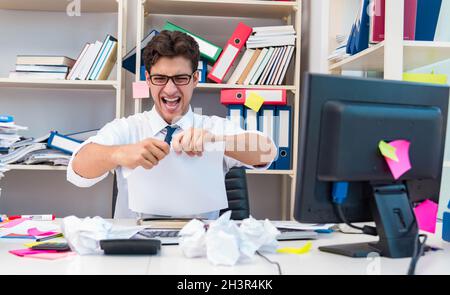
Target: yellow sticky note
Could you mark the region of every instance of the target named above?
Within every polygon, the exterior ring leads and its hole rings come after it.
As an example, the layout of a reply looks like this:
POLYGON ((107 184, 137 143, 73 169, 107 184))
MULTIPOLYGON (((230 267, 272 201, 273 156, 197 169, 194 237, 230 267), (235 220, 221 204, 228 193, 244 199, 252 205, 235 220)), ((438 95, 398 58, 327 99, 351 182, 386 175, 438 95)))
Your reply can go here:
POLYGON ((43 244, 41 243, 46 243, 46 241, 42 241, 40 242, 31 242, 23 245, 26 246, 24 247, 30 248, 36 245, 43 244))
POLYGON ((254 92, 250 92, 250 93, 246 99, 245 103, 244 105, 253 110, 256 112, 258 112, 264 102, 264 98, 254 92))
POLYGON ((396 148, 389 144, 383 141, 380 141, 379 144, 379 149, 383 156, 392 160, 396 162, 400 161, 399 160, 396 153, 396 148))
POLYGON ((311 250, 312 246, 312 242, 308 242, 302 247, 297 248, 293 247, 286 247, 277 249, 277 253, 297 254, 303 254, 307 253, 311 250))
POLYGON ((443 74, 438 74, 430 73, 432 74, 422 73, 403 73, 403 81, 416 82, 426 83, 439 84, 443 85, 447 84, 447 75, 443 74))

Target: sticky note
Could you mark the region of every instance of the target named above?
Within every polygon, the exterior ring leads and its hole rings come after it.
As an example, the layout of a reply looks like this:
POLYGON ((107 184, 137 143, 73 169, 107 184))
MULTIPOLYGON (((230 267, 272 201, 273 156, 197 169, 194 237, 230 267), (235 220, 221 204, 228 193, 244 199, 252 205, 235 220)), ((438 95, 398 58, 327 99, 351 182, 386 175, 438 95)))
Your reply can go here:
POLYGON ((246 99, 244 105, 253 110, 256 112, 258 112, 264 102, 264 98, 256 93, 255 92, 251 92, 246 99))
POLYGON ((74 252, 57 252, 55 253, 40 253, 29 255, 26 257, 32 258, 36 258, 50 260, 54 260, 67 257, 70 256, 76 255, 76 253, 74 252))
POLYGON ((391 159, 384 157, 387 163, 393 176, 396 180, 400 177, 405 173, 411 169, 411 166, 409 156, 409 152, 410 142, 406 140, 396 140, 389 143, 392 147, 396 148, 396 153, 398 158, 398 162, 391 159))
POLYGON ((2 224, 2 227, 5 228, 11 228, 16 226, 27 220, 30 220, 26 218, 18 218, 20 219, 15 219, 4 224, 2 224))
POLYGON ((384 157, 388 158, 397 162, 399 161, 396 152, 396 148, 393 146, 389 144, 384 141, 380 141, 378 146, 380 151, 384 157))
POLYGON ((47 236, 57 234, 57 232, 52 231, 44 232, 40 231, 36 228, 31 228, 26 232, 31 236, 47 236))
POLYGON ((311 242, 307 242, 304 246, 298 248, 292 247, 286 247, 277 249, 277 253, 298 254, 303 254, 307 253, 311 250, 312 246, 312 244, 311 242))
POLYGON ((431 233, 435 233, 437 215, 438 209, 438 205, 434 202, 430 200, 425 200, 425 201, 418 205, 414 210, 418 224, 420 230, 426 231, 431 233))
POLYGON ((10 250, 9 253, 22 257, 30 255, 46 253, 56 253, 59 251, 53 250, 42 250, 24 249, 18 249, 16 250, 10 250))
POLYGON ((146 82, 144 81, 140 81, 138 82, 133 82, 132 87, 133 94, 133 98, 147 98, 150 96, 149 92, 149 88, 146 82))

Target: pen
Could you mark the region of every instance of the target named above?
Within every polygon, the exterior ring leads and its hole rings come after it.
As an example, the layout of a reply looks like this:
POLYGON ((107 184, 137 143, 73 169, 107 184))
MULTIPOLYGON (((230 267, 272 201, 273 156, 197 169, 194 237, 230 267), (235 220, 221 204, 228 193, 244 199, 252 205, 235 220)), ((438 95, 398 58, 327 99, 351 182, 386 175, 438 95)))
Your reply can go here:
POLYGON ((53 235, 37 239, 36 238, 36 242, 39 242, 48 240, 60 237, 63 237, 63 234, 62 233, 58 233, 58 234, 53 235))
POLYGON ((51 214, 46 214, 44 215, 18 215, 8 216, 9 220, 24 218, 30 219, 36 221, 50 221, 55 219, 55 215, 51 214))

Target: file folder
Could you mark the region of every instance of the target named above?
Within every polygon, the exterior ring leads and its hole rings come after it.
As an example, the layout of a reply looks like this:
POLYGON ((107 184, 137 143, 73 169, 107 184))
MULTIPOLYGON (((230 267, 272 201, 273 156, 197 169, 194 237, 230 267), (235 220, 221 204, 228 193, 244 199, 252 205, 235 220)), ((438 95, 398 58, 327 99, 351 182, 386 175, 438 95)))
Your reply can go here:
POLYGON ((166 23, 163 28, 163 30, 175 31, 180 31, 185 33, 189 35, 194 38, 197 42, 199 46, 201 57, 205 58, 209 61, 213 63, 216 62, 222 51, 222 49, 201 37, 189 31, 174 24, 170 22, 166 22, 166 23))
MULTIPOLYGON (((136 47, 135 47, 127 53, 123 59, 122 63, 122 67, 134 74, 136 73, 136 47)), ((159 32, 155 30, 151 30, 144 38, 141 42, 140 47, 141 45, 141 65, 145 64, 144 63, 143 58, 143 53, 144 49, 147 45, 159 32)))
POLYGON ((214 65, 211 71, 207 77, 217 83, 222 83, 225 77, 231 66, 234 62, 240 51, 245 45, 248 38, 252 32, 252 28, 240 22, 231 36, 217 61, 214 65))
POLYGON ((197 68, 199 72, 199 83, 206 83, 207 64, 208 63, 204 60, 200 60, 198 64, 198 68, 197 68))
POLYGON ((68 136, 62 135, 55 131, 52 131, 49 138, 48 137, 47 145, 50 149, 51 148, 62 151, 66 153, 71 154, 81 145, 82 141, 77 140, 72 138, 68 136))
POLYGON ((228 108, 228 119, 238 125, 243 129, 245 128, 244 123, 244 106, 242 105, 229 105, 228 108))
POLYGON ((254 93, 264 98, 264 102, 263 105, 286 105, 286 89, 221 89, 220 102, 226 105, 244 104, 247 97, 252 93, 254 93))
POLYGON ((435 34, 438 22, 440 12, 441 8, 442 0, 417 0, 417 13, 415 33, 415 40, 420 41, 434 41, 435 34))
MULTIPOLYGON (((276 145, 276 138, 275 113, 276 107, 274 106, 262 106, 258 114, 258 130, 268 137, 272 139, 275 143, 276 145)), ((275 164, 276 160, 274 160, 268 169, 275 169, 275 164)))
POLYGON ((251 109, 247 108, 245 108, 244 113, 245 122, 244 127, 245 125, 245 130, 250 131, 257 131, 258 129, 258 113, 251 109))
POLYGON ((276 114, 276 144, 278 147, 278 156, 275 162, 275 169, 280 170, 289 170, 291 161, 291 138, 290 140, 291 132, 291 106, 281 106, 277 107, 276 114))

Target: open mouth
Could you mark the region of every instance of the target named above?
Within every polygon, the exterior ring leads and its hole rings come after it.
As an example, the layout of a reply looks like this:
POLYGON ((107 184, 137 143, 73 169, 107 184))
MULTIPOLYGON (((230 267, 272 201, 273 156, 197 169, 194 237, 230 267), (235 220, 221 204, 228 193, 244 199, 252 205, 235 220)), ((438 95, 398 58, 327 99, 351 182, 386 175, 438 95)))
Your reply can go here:
POLYGON ((177 97, 171 98, 163 97, 161 99, 166 108, 171 111, 176 110, 180 103, 181 99, 181 97, 177 97))

